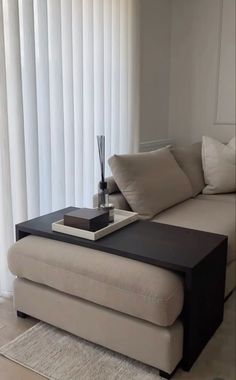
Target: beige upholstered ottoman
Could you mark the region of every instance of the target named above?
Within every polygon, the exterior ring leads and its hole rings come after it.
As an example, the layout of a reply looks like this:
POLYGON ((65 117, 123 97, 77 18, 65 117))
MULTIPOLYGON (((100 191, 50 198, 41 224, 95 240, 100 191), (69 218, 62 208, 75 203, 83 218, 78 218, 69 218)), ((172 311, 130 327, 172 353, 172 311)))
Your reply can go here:
POLYGON ((20 240, 10 249, 8 258, 10 271, 16 276, 14 293, 16 310, 20 311, 61 328, 91 341, 146 363, 169 373, 173 371, 182 358, 183 342, 183 328, 179 317, 183 307, 184 294, 182 280, 179 276, 167 270, 147 264, 121 257, 79 246, 34 236, 29 236, 20 240))

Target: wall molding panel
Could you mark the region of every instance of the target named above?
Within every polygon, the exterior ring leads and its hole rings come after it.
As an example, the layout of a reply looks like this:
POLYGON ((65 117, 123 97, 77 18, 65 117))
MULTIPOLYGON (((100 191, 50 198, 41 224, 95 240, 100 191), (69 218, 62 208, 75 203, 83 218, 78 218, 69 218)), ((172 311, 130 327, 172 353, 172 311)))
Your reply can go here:
POLYGON ((219 34, 218 51, 217 85, 215 107, 215 117, 214 124, 219 125, 235 125, 235 0, 220 0, 219 34))
POLYGON ((145 142, 141 142, 139 147, 139 151, 142 152, 146 152, 156 150, 164 147, 170 145, 174 145, 174 139, 168 138, 170 139, 164 139, 149 141, 145 142))

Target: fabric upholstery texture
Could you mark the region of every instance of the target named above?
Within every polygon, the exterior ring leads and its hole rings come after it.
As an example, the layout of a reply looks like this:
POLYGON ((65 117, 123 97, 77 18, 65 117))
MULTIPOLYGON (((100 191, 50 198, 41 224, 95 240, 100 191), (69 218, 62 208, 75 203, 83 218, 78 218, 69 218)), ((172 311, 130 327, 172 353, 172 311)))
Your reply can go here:
POLYGON ((113 177, 111 175, 110 177, 106 177, 105 180, 107 183, 107 189, 109 194, 111 194, 115 193, 120 192, 120 191, 113 177))
POLYGON ((184 296, 182 279, 176 274, 168 270, 133 260, 103 252, 54 240, 33 236, 28 236, 18 241, 10 250, 8 256, 9 267, 12 273, 19 277, 27 279, 93 302, 148 321, 161 326, 167 326, 172 325, 182 311, 184 296))
POLYGON ((130 206, 129 205, 123 195, 119 192, 120 193, 114 193, 110 195, 109 196, 109 202, 114 205, 115 208, 125 210, 131 210, 130 206))
POLYGON ((236 194, 230 194, 227 198, 227 194, 211 196, 200 195, 193 199, 188 200, 165 211, 154 217, 153 221, 168 224, 210 232, 222 234, 228 236, 228 252, 227 261, 228 263, 236 259, 235 234, 236 225, 235 214, 236 194))
POLYGON ((236 285, 236 260, 234 260, 229 263, 226 268, 226 275, 225 292, 225 296, 226 296, 231 292, 233 291, 236 285))
POLYGON ((23 311, 41 320, 105 347, 170 373, 172 372, 182 357, 183 349, 183 328, 182 324, 178 319, 172 326, 166 327, 161 327, 143 320, 126 315, 84 300, 26 280, 18 279, 14 281, 14 300, 16 309, 23 311))
POLYGON ((202 145, 202 161, 206 186, 203 190, 203 194, 207 194, 228 193, 236 191, 236 158, 235 141, 235 137, 226 145, 210 137, 203 136, 202 145))
POLYGON ((193 191, 193 196, 195 196, 201 192, 205 186, 203 169, 202 166, 201 147, 201 143, 196 143, 190 146, 182 147, 177 147, 171 148, 171 152, 174 156, 177 162, 181 168, 188 177, 191 183, 193 191))
POLYGON ((187 199, 192 196, 192 188, 188 178, 179 166, 168 148, 163 148, 156 151, 144 153, 140 153, 131 155, 118 155, 112 156, 109 160, 109 164, 116 183, 133 211, 138 212, 142 218, 146 219, 151 218, 158 213, 163 210, 187 199))

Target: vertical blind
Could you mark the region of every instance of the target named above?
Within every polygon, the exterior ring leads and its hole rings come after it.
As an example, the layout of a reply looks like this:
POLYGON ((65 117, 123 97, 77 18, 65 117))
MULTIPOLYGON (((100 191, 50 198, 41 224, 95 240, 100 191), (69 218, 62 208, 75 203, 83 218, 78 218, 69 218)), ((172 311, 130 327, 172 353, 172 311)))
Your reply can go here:
POLYGON ((136 152, 138 144, 139 104, 138 0, 0 0, 0 235, 0 292, 5 293, 11 290, 12 279, 7 269, 6 254, 8 247, 14 242, 14 224, 68 205, 91 206, 92 196, 96 190, 99 177, 99 170, 96 140, 96 134, 106 134, 106 157, 116 153, 136 152))

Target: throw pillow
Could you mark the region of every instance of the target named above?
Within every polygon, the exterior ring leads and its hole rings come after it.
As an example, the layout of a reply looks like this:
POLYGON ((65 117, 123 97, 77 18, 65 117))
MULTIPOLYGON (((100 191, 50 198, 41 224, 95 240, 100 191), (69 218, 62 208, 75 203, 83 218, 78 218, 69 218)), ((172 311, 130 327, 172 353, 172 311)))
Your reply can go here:
POLYGON ((205 186, 203 170, 202 166, 201 147, 201 143, 196 143, 190 146, 182 147, 175 147, 171 149, 171 152, 174 156, 177 162, 181 168, 188 177, 191 183, 193 191, 193 197, 202 192, 202 191, 205 186))
POLYGON ((189 198, 192 196, 192 189, 188 178, 179 166, 168 148, 163 148, 156 151, 126 155, 114 155, 108 161, 114 178, 120 190, 126 199, 132 210, 140 214, 143 219, 151 218, 158 213, 163 210, 189 198))
POLYGON ((202 143, 202 161, 203 165, 204 175, 206 186, 203 190, 203 194, 208 194, 227 193, 236 191, 236 182, 235 178, 236 168, 236 158, 235 141, 235 137, 226 145, 210 137, 203 136, 202 143))

